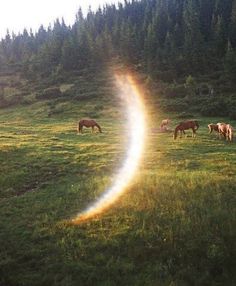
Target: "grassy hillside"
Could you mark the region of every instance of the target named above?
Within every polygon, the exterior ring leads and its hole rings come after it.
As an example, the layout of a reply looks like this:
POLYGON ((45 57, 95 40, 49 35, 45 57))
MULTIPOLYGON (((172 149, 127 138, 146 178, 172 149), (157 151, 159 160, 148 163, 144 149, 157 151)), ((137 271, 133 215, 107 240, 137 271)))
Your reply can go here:
MULTIPOLYGON (((200 128, 196 138, 187 137, 173 141, 172 133, 158 133, 155 128, 159 127, 161 119, 168 117, 172 118, 172 129, 179 120, 178 113, 162 113, 152 94, 147 94, 145 98, 150 123, 146 128, 147 144, 143 160, 135 179, 125 195, 107 212, 102 216, 78 226, 69 226, 64 222, 82 210, 111 184, 113 174, 121 165, 126 152, 127 134, 129 126, 125 125, 125 115, 122 104, 114 94, 114 89, 107 75, 101 75, 89 80, 82 76, 76 77, 62 85, 57 84, 63 95, 58 99, 37 100, 37 95, 50 86, 38 86, 23 82, 19 88, 23 100, 20 105, 10 105, 0 110, 0 246, 0 286, 79 285, 234 285, 235 281, 235 224, 236 144, 219 140, 215 134, 208 135, 207 124, 211 122, 229 121, 229 118, 210 118, 195 116, 200 122, 200 128), (95 118, 103 128, 103 133, 90 134, 90 130, 86 130, 83 135, 77 135, 76 126, 78 119, 85 116, 95 118), (30 90, 29 94, 22 94, 24 88, 30 90)), ((231 121, 232 125, 236 127, 236 121, 231 121)))

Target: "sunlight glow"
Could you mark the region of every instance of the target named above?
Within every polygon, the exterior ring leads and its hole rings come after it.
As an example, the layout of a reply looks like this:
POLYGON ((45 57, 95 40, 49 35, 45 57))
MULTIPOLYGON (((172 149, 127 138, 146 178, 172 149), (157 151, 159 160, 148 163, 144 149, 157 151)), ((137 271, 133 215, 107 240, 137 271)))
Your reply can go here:
POLYGON ((100 214, 106 210, 114 204, 121 195, 125 192, 133 177, 139 165, 144 145, 145 137, 145 117, 144 106, 141 97, 141 93, 137 87, 133 78, 131 75, 115 75, 117 85, 120 92, 120 98, 124 101, 127 108, 128 117, 130 129, 130 140, 126 158, 123 164, 115 178, 112 186, 96 201, 90 206, 81 213, 78 214, 72 221, 73 224, 78 224, 82 222, 100 214))
POLYGON ((0 39, 5 37, 8 28, 10 34, 14 32, 15 34, 22 33, 25 27, 29 31, 31 27, 34 34, 42 24, 46 29, 50 24, 52 25, 57 18, 64 18, 66 25, 72 25, 75 21, 75 16, 81 6, 84 16, 87 14, 89 6, 91 6, 92 11, 96 11, 100 5, 102 8, 106 3, 110 4, 112 3, 116 4, 119 2, 123 3, 123 0, 68 0, 70 1, 64 0, 49 0, 51 1, 45 0, 8 0, 6 1, 1 1, 0 18, 0 39))

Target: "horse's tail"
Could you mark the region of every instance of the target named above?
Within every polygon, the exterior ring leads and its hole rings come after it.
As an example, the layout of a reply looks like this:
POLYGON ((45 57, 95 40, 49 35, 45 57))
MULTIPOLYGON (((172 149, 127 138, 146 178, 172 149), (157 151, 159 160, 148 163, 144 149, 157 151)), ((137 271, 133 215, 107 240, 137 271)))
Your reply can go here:
POLYGON ((177 137, 177 136, 179 129, 179 125, 175 128, 174 135, 174 139, 178 138, 177 137))
POLYGON ((95 125, 99 130, 100 133, 102 133, 102 130, 99 124, 97 123, 95 123, 95 125))
POLYGON ((195 129, 196 131, 199 127, 199 125, 198 121, 194 121, 195 123, 196 128, 195 129))

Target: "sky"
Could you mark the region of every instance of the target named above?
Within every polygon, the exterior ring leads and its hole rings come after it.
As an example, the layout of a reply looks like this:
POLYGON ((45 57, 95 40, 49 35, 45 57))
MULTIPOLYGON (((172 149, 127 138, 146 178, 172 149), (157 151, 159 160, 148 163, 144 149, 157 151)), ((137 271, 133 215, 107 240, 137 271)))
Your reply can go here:
POLYGON ((12 30, 16 34, 23 31, 25 27, 28 31, 31 27, 34 33, 42 24, 46 28, 57 18, 61 19, 63 17, 67 25, 73 24, 75 20, 75 16, 77 12, 79 7, 81 7, 85 16, 89 5, 93 9, 91 10, 96 11, 100 4, 101 8, 105 3, 114 3, 123 2, 123 0, 1 0, 0 17, 0 38, 4 37, 8 28, 11 35, 12 30))

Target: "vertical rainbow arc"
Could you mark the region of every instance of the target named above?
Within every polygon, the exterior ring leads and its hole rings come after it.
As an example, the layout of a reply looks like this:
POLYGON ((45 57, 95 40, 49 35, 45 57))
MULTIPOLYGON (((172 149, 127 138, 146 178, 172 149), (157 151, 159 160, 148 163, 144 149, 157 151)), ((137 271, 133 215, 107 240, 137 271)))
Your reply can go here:
POLYGON ((145 109, 141 97, 141 93, 136 84, 132 76, 128 74, 126 75, 120 75, 116 74, 115 77, 118 89, 119 90, 121 99, 123 100, 127 108, 128 120, 130 128, 130 139, 129 146, 127 151, 126 158, 114 179, 112 186, 105 191, 103 195, 87 208, 76 216, 71 222, 77 224, 100 214, 103 212, 116 202, 119 197, 124 193, 131 181, 138 167, 141 158, 144 145, 145 131, 145 109))

